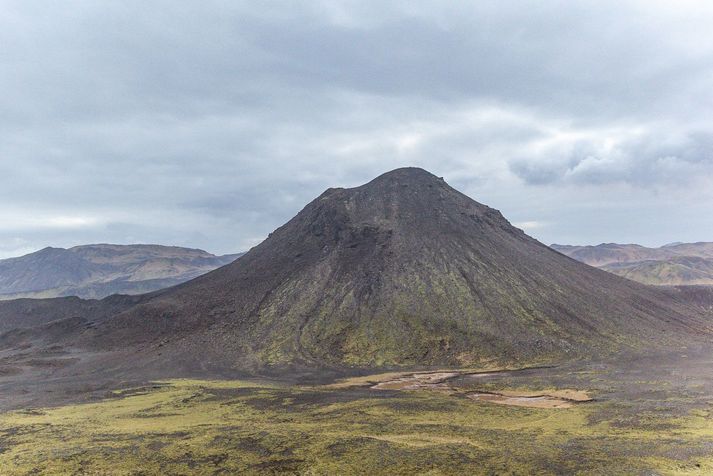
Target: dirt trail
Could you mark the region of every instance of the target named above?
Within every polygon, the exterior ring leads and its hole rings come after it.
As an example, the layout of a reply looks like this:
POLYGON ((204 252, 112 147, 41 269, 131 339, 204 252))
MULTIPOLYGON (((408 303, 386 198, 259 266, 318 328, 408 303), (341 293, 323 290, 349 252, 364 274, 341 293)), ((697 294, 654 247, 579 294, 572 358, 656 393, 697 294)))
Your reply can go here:
POLYGON ((573 399, 568 399, 547 394, 533 395, 526 394, 522 395, 508 395, 497 393, 473 392, 465 395, 472 400, 482 401, 505 405, 517 406, 535 408, 569 408, 578 403, 591 401, 591 398, 573 399))
POLYGON ((578 403, 592 401, 588 394, 582 390, 564 389, 559 389, 537 392, 522 392, 512 391, 492 392, 478 391, 465 393, 456 387, 449 385, 448 381, 464 375, 474 378, 506 374, 508 371, 488 372, 439 371, 408 374, 401 375, 391 379, 382 381, 370 386, 374 390, 424 390, 445 392, 454 395, 463 395, 473 400, 498 404, 516 406, 536 408, 569 408, 578 403))
POLYGON ((380 390, 413 390, 425 388, 426 389, 441 389, 450 390, 449 386, 445 384, 446 381, 463 374, 459 372, 435 372, 433 373, 419 373, 403 376, 398 378, 377 383, 369 388, 380 390))

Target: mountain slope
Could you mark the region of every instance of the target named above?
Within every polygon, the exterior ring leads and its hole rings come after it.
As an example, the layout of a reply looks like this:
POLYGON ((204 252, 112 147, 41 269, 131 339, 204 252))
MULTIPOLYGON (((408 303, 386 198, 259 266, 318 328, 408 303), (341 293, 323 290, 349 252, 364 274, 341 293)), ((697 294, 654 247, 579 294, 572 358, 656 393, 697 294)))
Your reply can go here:
POLYGON ((46 297, 77 296, 87 298, 101 298, 115 293, 138 294, 152 291, 181 283, 231 262, 240 255, 216 256, 201 250, 155 245, 120 245, 98 244, 73 247, 69 249, 48 248, 17 258, 0 260, 0 299, 12 299, 22 297, 42 298, 46 297))
POLYGON ((97 350, 116 350, 131 345, 140 350, 132 355, 144 365, 171 368, 254 368, 295 365, 318 366, 464 365, 493 360, 516 362, 569 358, 626 349, 685 344, 695 338, 710 335, 712 325, 696 309, 666 292, 638 284, 582 264, 559 254, 510 225, 498 211, 477 203, 424 170, 409 168, 389 172, 362 186, 350 189, 329 189, 238 261, 177 287, 155 293, 137 305, 86 330, 71 344, 97 350))
POLYGON ((700 242, 698 243, 676 243, 656 248, 648 248, 638 245, 604 244, 593 246, 584 246, 552 245, 553 249, 584 263, 604 269, 610 272, 645 284, 660 285, 713 285, 713 243, 700 242))

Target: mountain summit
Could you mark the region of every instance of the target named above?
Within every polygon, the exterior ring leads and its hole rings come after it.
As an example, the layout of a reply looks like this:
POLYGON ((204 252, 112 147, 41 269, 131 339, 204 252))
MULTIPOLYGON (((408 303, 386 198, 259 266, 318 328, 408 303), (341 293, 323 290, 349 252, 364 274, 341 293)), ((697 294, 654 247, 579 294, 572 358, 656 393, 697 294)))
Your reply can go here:
POLYGON ((260 244, 235 262, 182 285, 142 297, 117 316, 92 323, 72 345, 99 350, 137 349, 132 355, 146 365, 205 369, 211 367, 240 369, 273 366, 323 366, 466 365, 485 361, 530 362, 600 353, 664 342, 683 342, 710 331, 710 325, 690 307, 663 290, 650 288, 590 267, 561 255, 512 226, 498 211, 470 199, 423 169, 405 168, 389 172, 360 187, 328 189, 260 244))

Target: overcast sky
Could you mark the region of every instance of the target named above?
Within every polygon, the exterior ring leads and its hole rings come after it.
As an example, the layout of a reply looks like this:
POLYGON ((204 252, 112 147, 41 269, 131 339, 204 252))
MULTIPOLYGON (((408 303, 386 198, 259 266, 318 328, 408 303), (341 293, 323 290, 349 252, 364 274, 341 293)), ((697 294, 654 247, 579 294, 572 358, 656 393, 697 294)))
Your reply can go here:
POLYGON ((0 0, 0 257, 19 255, 47 246, 68 246, 95 242, 176 244, 225 253, 249 249, 329 186, 356 186, 389 169, 409 165, 424 167, 478 201, 500 209, 510 221, 545 243, 592 244, 615 241, 659 245, 673 241, 713 241, 713 3, 709 1, 482 1, 478 2, 294 1, 10 1, 0 0))

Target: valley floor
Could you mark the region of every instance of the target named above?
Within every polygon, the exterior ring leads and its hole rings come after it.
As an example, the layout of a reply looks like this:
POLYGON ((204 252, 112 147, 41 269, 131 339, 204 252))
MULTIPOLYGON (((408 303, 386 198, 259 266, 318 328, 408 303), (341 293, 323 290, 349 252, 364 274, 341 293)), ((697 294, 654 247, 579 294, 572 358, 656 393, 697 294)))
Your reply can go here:
POLYGON ((411 375, 391 375, 360 378, 331 385, 299 386, 263 381, 222 381, 172 380, 114 392, 111 396, 96 402, 0 413, 0 473, 7 474, 330 474, 713 474, 713 356, 676 355, 672 357, 631 359, 622 364, 614 362, 487 373, 447 373, 411 375), (552 407, 504 405, 472 395, 504 395, 523 399, 556 396, 568 404, 552 407))

